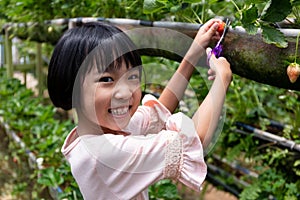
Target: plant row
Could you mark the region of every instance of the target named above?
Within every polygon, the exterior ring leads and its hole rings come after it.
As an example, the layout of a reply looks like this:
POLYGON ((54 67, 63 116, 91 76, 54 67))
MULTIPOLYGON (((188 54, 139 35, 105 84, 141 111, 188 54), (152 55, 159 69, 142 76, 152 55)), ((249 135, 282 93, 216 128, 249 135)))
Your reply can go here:
MULTIPOLYGON (((10 151, 15 160, 25 160, 21 157, 27 156, 29 152, 33 154, 37 160, 32 162, 35 166, 33 166, 33 174, 29 177, 34 180, 36 184, 33 187, 34 194, 32 194, 33 198, 39 198, 34 196, 41 194, 44 189, 51 188, 56 190, 55 198, 80 197, 81 195, 75 182, 71 174, 69 166, 60 152, 64 139, 74 125, 71 120, 66 119, 62 120, 56 109, 44 99, 39 97, 36 97, 31 89, 26 88, 18 79, 10 79, 6 78, 6 70, 0 69, 0 115, 4 121, 10 128, 22 141, 25 144, 26 148, 22 148, 16 144, 9 144, 10 151), (37 166, 38 162, 42 167, 37 166)), ((22 188, 25 190, 29 188, 22 188)))

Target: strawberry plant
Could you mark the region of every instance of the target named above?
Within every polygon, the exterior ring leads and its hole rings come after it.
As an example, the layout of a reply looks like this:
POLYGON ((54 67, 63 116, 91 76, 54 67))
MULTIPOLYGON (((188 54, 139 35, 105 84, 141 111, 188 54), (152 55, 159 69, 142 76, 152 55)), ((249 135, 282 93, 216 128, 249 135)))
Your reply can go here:
MULTIPOLYGON (((240 167, 242 167, 257 174, 257 177, 250 176, 249 173, 238 173, 239 179, 249 183, 248 187, 239 187, 240 192, 239 199, 265 199, 269 198, 284 199, 295 199, 300 198, 296 188, 300 186, 298 165, 300 158, 300 153, 294 150, 278 146, 275 141, 266 141, 258 139, 252 134, 241 134, 240 128, 235 125, 235 121, 241 121, 245 123, 250 124, 259 129, 279 135, 296 142, 296 144, 300 144, 299 130, 300 124, 299 112, 300 105, 297 100, 300 96, 299 92, 275 88, 267 85, 258 84, 251 81, 235 77, 227 98, 226 109, 227 107, 227 118, 225 127, 213 154, 219 155, 230 163, 234 162, 238 162, 240 167), (278 129, 274 128, 271 124, 270 118, 280 122, 285 125, 278 129)), ((222 164, 224 169, 228 168, 228 164, 222 164)), ((210 162, 216 163, 213 155, 210 162)), ((228 183, 227 179, 219 178, 228 183)), ((231 172, 234 178, 236 172, 231 172)))
MULTIPOLYGON (((230 0, 231 4, 226 1, 210 2, 212 1, 192 0, 163 1, 159 0, 144 0, 144 13, 147 14, 166 13, 165 16, 172 17, 173 20, 178 21, 185 21, 203 23, 208 19, 217 16, 223 16, 233 18, 233 26, 243 26, 249 34, 256 34, 260 30, 261 30, 263 38, 266 43, 275 45, 282 48, 287 47, 288 44, 282 32, 280 32, 278 22, 283 21, 286 17, 291 16, 295 18, 299 21, 299 1, 295 0, 286 0, 252 1, 230 0), (170 11, 175 7, 176 7, 175 11, 170 11)), ((293 26, 300 26, 296 22, 293 26)))
MULTIPOLYGON (((32 186, 32 198, 38 198, 36 193, 41 194, 47 187, 54 188, 62 187, 63 189, 56 195, 66 197, 70 196, 74 197, 73 191, 77 191, 78 199, 81 195, 75 183, 71 184, 69 183, 73 181, 69 166, 64 160, 60 150, 64 140, 69 131, 74 125, 70 120, 64 120, 62 121, 57 118, 57 112, 55 108, 42 98, 35 97, 33 91, 27 88, 16 79, 7 79, 5 70, 0 69, 0 115, 9 126, 22 140, 25 144, 27 148, 21 148, 12 142, 9 146, 13 156, 17 162, 27 160, 22 158, 30 151, 40 160, 42 160, 43 169, 41 170, 37 168, 35 161, 29 162, 35 166, 33 173, 30 177, 36 184, 32 186)), ((24 185, 27 187, 21 187, 24 191, 29 185, 25 183, 18 183, 19 186, 24 185)), ((17 188, 19 192, 21 192, 21 188, 17 188)))

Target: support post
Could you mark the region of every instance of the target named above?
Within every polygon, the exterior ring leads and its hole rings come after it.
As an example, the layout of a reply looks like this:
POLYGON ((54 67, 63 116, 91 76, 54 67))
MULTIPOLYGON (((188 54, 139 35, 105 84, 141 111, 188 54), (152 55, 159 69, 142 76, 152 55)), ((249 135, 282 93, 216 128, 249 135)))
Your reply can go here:
POLYGON ((5 30, 5 42, 4 40, 5 44, 5 64, 7 72, 7 74, 8 78, 12 78, 13 76, 13 72, 14 68, 13 70, 12 53, 12 41, 9 37, 9 31, 7 27, 5 30))
POLYGON ((35 57, 36 61, 36 75, 38 83, 38 95, 41 96, 43 95, 43 74, 42 67, 43 69, 42 62, 42 44, 40 43, 36 43, 36 59, 35 57))
POLYGON ((0 35, 0 68, 4 67, 4 60, 5 62, 4 53, 4 39, 3 35, 0 35))

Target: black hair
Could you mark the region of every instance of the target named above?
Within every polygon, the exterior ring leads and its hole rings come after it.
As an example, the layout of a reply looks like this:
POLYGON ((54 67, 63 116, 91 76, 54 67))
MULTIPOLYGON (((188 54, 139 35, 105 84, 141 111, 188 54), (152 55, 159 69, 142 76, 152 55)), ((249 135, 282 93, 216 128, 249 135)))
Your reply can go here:
MULTIPOLYGON (((79 98, 73 99, 73 90, 78 71, 83 69, 81 76, 88 72, 96 64, 99 74, 107 70, 117 69, 121 67, 121 64, 125 62, 127 68, 141 66, 142 62, 137 49, 129 37, 117 27, 108 24, 97 22, 90 22, 83 24, 79 27, 72 28, 65 32, 56 45, 51 58, 48 71, 48 77, 47 82, 49 95, 51 100, 55 106, 68 110, 79 104, 79 98), (80 67, 84 65, 84 69, 80 67)), ((81 82, 76 81, 79 85, 81 82)))

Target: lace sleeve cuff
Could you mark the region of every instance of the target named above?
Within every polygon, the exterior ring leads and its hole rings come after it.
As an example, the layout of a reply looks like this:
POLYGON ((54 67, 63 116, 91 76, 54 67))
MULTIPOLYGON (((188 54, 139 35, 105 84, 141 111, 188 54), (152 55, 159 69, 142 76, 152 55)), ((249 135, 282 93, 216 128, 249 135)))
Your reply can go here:
POLYGON ((197 191, 199 191, 207 173, 207 167, 204 161, 203 149, 199 138, 194 127, 193 121, 182 113, 178 113, 171 116, 168 120, 166 125, 166 129, 174 131, 174 134, 170 135, 167 143, 165 155, 165 159, 164 178, 168 178, 178 180, 187 186, 197 191))
POLYGON ((183 161, 183 148, 182 139, 177 135, 172 141, 168 140, 168 143, 166 147, 165 158, 165 167, 163 172, 165 178, 176 179, 177 179, 180 177, 180 173, 182 169, 183 161))

